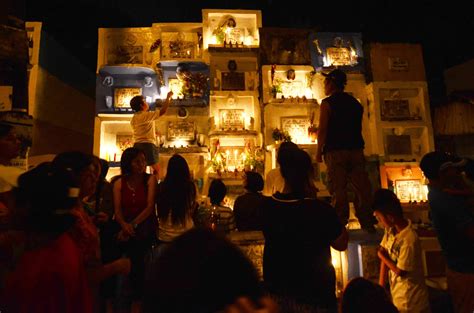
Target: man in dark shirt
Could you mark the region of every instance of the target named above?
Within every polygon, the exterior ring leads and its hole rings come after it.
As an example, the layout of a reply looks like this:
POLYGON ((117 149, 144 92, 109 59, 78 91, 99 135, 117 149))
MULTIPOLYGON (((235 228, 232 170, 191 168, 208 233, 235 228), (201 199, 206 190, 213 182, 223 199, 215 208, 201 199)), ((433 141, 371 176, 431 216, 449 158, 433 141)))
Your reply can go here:
POLYGON ((445 153, 437 152, 431 152, 422 157, 420 167, 425 175, 429 180, 429 190, 428 197, 433 225, 447 263, 447 274, 448 292, 450 293, 455 312, 473 312, 474 308, 474 217, 465 197, 448 192, 459 181, 461 173, 460 167, 463 165, 463 161, 445 153))
POLYGON ((361 134, 362 126, 363 107, 355 98, 344 91, 347 80, 346 75, 343 71, 336 69, 327 74, 322 74, 326 77, 324 83, 325 93, 328 97, 323 100, 321 104, 318 139, 317 161, 322 162, 323 154, 328 172, 328 188, 333 197, 334 206, 342 223, 347 224, 349 213, 349 205, 347 193, 349 182, 352 186, 357 198, 354 202, 356 213, 362 228, 370 232, 374 231, 375 220, 370 209, 372 195, 370 182, 365 167, 365 160, 363 152, 364 146, 364 141, 361 134))

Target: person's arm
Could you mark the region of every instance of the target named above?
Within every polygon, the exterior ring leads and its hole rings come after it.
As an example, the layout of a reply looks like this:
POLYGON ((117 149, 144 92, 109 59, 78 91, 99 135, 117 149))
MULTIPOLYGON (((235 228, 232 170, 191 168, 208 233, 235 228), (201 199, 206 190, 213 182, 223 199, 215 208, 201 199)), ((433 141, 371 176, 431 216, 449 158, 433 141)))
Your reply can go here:
POLYGON ((116 220, 120 225, 123 231, 128 235, 133 235, 134 233, 133 226, 125 221, 123 217, 121 206, 121 194, 122 178, 120 178, 114 183, 113 190, 114 208, 115 218, 116 220))
POLYGON ((396 263, 392 261, 384 247, 380 247, 377 254, 381 261, 382 262, 393 272, 398 276, 403 276, 407 274, 407 271, 401 269, 397 267, 396 263))
POLYGON ((329 104, 324 99, 321 104, 318 131, 318 135, 317 154, 316 156, 317 162, 322 162, 322 154, 324 146, 326 143, 327 131, 330 113, 330 109, 329 104))
POLYGON ((153 211, 155 207, 156 188, 157 182, 156 178, 154 175, 150 175, 149 179, 148 180, 146 188, 147 188, 147 207, 130 223, 133 225, 138 225, 147 219, 153 211))
POLYGON ((167 97, 162 106, 159 112, 159 116, 161 116, 165 114, 171 102, 171 99, 173 95, 173 93, 171 90, 169 93, 168 91, 167 97))
POLYGON ((348 243, 348 233, 344 226, 342 228, 341 233, 335 240, 330 243, 331 247, 339 251, 344 251, 347 249, 348 243))
POLYGON ((388 268, 384 262, 380 262, 379 280, 379 285, 385 288, 387 275, 388 273, 388 268))

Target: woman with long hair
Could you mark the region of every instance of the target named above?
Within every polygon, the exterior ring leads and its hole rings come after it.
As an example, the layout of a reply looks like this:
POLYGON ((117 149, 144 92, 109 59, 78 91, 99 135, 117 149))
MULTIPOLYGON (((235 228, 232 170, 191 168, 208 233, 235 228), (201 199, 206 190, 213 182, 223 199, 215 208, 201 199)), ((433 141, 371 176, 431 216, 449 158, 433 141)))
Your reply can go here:
POLYGON ((130 279, 132 291, 132 312, 141 312, 141 301, 143 294, 143 289, 145 270, 145 256, 152 243, 154 234, 156 229, 155 204, 155 197, 157 181, 155 176, 146 173, 146 162, 144 153, 136 148, 128 148, 123 152, 120 165, 121 169, 121 176, 114 182, 113 189, 115 218, 121 229, 118 234, 117 238, 123 242, 123 251, 131 260, 132 266, 130 275, 130 279))
POLYGON ((158 238, 160 242, 169 242, 194 226, 192 217, 193 212, 197 205, 196 200, 196 188, 190 174, 189 168, 187 162, 182 156, 175 154, 169 159, 166 177, 160 187, 157 198, 159 225, 158 238))

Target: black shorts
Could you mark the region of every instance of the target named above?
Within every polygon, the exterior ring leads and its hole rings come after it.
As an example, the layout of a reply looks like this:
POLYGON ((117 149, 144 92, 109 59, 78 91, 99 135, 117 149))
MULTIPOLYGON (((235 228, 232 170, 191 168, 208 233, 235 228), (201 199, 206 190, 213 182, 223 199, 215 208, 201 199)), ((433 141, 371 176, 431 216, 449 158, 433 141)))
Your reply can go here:
POLYGON ((147 164, 149 166, 153 165, 158 163, 159 157, 158 147, 155 144, 151 143, 135 143, 133 148, 136 148, 140 150, 144 153, 147 164))

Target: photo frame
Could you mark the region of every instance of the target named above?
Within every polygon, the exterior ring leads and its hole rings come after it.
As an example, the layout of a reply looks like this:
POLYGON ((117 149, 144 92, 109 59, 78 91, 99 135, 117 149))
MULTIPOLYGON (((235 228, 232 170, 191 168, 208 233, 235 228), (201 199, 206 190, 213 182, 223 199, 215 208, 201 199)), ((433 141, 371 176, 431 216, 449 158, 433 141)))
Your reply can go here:
POLYGON ((127 88, 115 88, 114 91, 114 104, 115 108, 130 108, 130 100, 134 97, 138 95, 142 95, 142 88, 136 87, 131 87, 127 88))
POLYGON ((383 121, 387 121, 406 120, 411 118, 411 114, 410 110, 409 101, 408 99, 384 99, 381 108, 381 118, 383 121))

